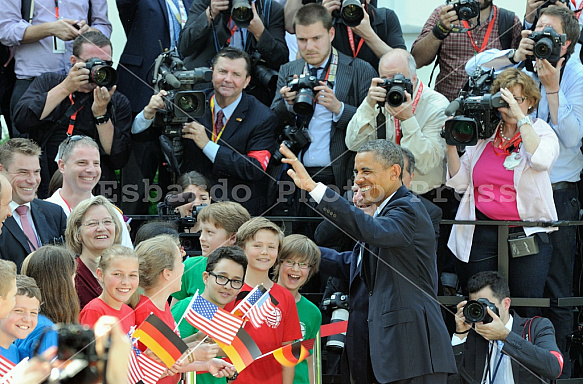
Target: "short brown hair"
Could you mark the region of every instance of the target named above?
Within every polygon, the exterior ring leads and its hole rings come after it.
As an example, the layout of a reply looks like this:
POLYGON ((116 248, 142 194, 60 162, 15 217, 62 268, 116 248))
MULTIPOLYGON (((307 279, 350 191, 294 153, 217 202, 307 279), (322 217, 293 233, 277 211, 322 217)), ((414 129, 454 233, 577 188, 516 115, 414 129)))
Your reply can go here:
POLYGON ((293 28, 295 32, 296 25, 308 26, 314 24, 321 21, 324 27, 328 32, 333 26, 333 21, 332 17, 329 12, 322 4, 314 3, 310 3, 300 7, 296 13, 293 19, 293 28))
POLYGON ((105 207, 111 216, 115 226, 115 231, 114 244, 120 244, 121 242, 122 229, 121 224, 117 215, 117 208, 103 196, 95 196, 95 197, 85 200, 78 204, 76 208, 71 213, 67 220, 67 224, 65 234, 67 246, 77 255, 81 255, 83 245, 79 237, 82 223, 87 212, 91 207, 100 205, 105 207))
POLYGON ((1 296, 4 300, 14 285, 14 280, 17 274, 17 268, 15 263, 8 260, 0 259, 0 298, 1 296))
POLYGON ((29 139, 21 138, 15 138, 5 141, 0 147, 0 164, 7 169, 12 162, 15 154, 19 153, 26 156, 33 156, 39 158, 42 152, 40 147, 33 141, 29 139))
POLYGON ((36 298, 39 302, 39 311, 40 309, 40 304, 42 301, 41 291, 36 283, 35 279, 25 275, 17 275, 16 278, 17 295, 24 296, 31 298, 36 298))
POLYGON ((135 252, 139 260, 139 283, 140 287, 147 289, 155 287, 158 281, 160 274, 166 269, 173 270, 176 253, 179 249, 177 243, 177 239, 171 235, 161 235, 143 241, 136 247, 135 252))
POLYGON ((84 34, 77 36, 73 42, 73 46, 72 51, 73 55, 79 58, 81 53, 83 44, 93 45, 101 48, 107 46, 113 48, 110 40, 102 32, 98 31, 91 30, 84 33, 84 34))
POLYGON ((310 239, 307 236, 299 234, 292 234, 285 237, 274 268, 273 273, 274 281, 278 281, 280 265, 287 259, 297 259, 310 265, 310 268, 307 281, 318 271, 321 258, 321 252, 317 245, 310 239))
POLYGON ((76 264, 73 253, 63 246, 44 245, 35 251, 27 256, 22 265, 22 274, 33 277, 41 291, 43 299, 41 302, 41 313, 50 319, 53 323, 62 323, 69 324, 78 322, 80 307, 79 300, 77 295, 72 277, 76 271, 76 264))
POLYGON ((254 239, 258 231, 262 230, 266 230, 270 231, 274 233, 278 236, 278 251, 281 250, 283 241, 284 235, 279 226, 267 219, 263 217, 254 217, 242 225, 237 232, 236 237, 236 245, 244 248, 246 243, 254 239))
POLYGON ((524 72, 515 68, 508 68, 499 74, 492 85, 491 92, 493 94, 497 93, 502 88, 506 88, 510 89, 517 85, 521 86, 523 95, 531 104, 533 108, 537 107, 540 100, 541 96, 538 86, 532 78, 524 72))
POLYGON ((214 203, 203 208, 198 215, 198 221, 203 222, 212 223, 218 228, 223 228, 229 235, 237 233, 237 232, 242 225, 250 219, 250 213, 240 204, 235 202, 225 201, 214 203))

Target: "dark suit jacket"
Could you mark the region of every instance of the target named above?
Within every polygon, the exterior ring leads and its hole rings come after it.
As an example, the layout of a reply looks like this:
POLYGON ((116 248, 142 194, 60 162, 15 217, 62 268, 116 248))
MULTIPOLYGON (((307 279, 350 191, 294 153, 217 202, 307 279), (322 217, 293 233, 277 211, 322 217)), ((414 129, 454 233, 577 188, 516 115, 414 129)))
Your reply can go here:
MULTIPOLYGON (((277 124, 275 115, 254 97, 243 92, 241 101, 226 125, 219 141, 220 148, 213 164, 195 144, 191 139, 183 139, 185 156, 182 173, 194 170, 200 172, 209 179, 214 186, 211 190, 211 196, 220 200, 226 199, 240 203, 249 210, 251 215, 260 215, 266 210, 266 193, 267 187, 266 174, 260 162, 255 158, 248 156, 250 151, 267 151, 271 154, 276 146, 274 133, 277 124)), ((211 111, 209 107, 204 116, 197 120, 207 128, 207 137, 211 138, 213 124, 211 111)))
MULTIPOLYGON (((116 0, 119 15, 127 37, 127 42, 120 59, 118 89, 122 93, 127 96, 130 101, 133 114, 137 114, 146 106, 154 92, 150 86, 152 77, 151 68, 157 56, 161 53, 160 44, 165 48, 170 48, 171 45, 169 31, 167 6, 165 0, 116 0)), ((186 10, 190 7, 193 0, 183 0, 186 10)))
MULTIPOLYGON (((538 384, 542 381, 523 367, 526 367, 547 381, 556 379, 561 373, 562 367, 562 357, 560 362, 558 357, 560 353, 555 340, 555 333, 552 323, 546 318, 536 317, 526 331, 531 333, 528 337, 525 333, 525 324, 532 319, 521 318, 512 311, 513 321, 512 331, 507 338, 501 351, 512 358, 512 370, 515 383, 538 384)), ((479 383, 484 371, 489 346, 488 341, 471 330, 465 343, 453 347, 459 374, 450 376, 447 383, 479 383)))
MULTIPOLYGON (((55 204, 38 199, 34 199, 31 203, 31 213, 36 231, 41 241, 41 245, 45 245, 53 243, 54 239, 64 235, 66 227, 67 218, 62 208, 55 204)), ((16 221, 12 216, 5 220, 0 237, 0 258, 15 262, 19 271, 22 264, 27 255, 33 251, 32 247, 29 244, 28 239, 16 221)))
POLYGON ((434 373, 455 373, 456 369, 449 338, 436 297, 435 288, 437 279, 434 232, 428 213, 418 198, 402 186, 377 217, 372 218, 353 206, 329 189, 317 209, 325 218, 337 224, 353 237, 365 243, 365 249, 361 263, 357 266, 359 243, 353 252, 333 255, 327 251, 321 257, 342 262, 344 274, 349 276, 352 312, 349 318, 346 347, 350 359, 352 353, 351 372, 357 383, 366 381, 353 375, 353 364, 362 364, 362 349, 367 335, 370 342, 367 349, 376 380, 381 383, 391 382, 434 373))
MULTIPOLYGON (((347 180, 352 179, 354 152, 348 151, 345 143, 345 134, 347 125, 359 106, 366 97, 372 78, 376 76, 376 72, 369 64, 362 60, 350 57, 338 52, 339 58, 334 92, 338 100, 344 103, 344 110, 339 120, 331 125, 330 154, 336 185, 340 188, 347 186, 347 180)), ((279 72, 276 96, 271 106, 272 110, 279 108, 277 104, 286 103, 279 91, 283 86, 287 85, 287 80, 290 75, 303 74, 305 63, 304 59, 298 59, 282 66, 279 72)))
MULTIPOLYGON (((207 21, 206 10, 210 4, 210 0, 194 0, 190 9, 186 25, 181 33, 179 45, 179 50, 184 59, 185 66, 189 69, 202 66, 207 67, 211 65, 211 61, 219 49, 225 46, 227 39, 231 37, 231 32, 227 26, 230 16, 230 12, 221 13, 214 19, 218 48, 215 44, 215 36, 207 21)), ((257 12, 261 17, 266 3, 271 3, 270 13, 268 13, 269 23, 258 42, 252 34, 248 33, 245 51, 251 53, 257 49, 268 66, 276 70, 284 63, 288 61, 289 52, 285 40, 284 10, 282 5, 274 0, 261 0, 256 2, 257 12)), ((262 20, 266 26, 266 20, 262 20)))

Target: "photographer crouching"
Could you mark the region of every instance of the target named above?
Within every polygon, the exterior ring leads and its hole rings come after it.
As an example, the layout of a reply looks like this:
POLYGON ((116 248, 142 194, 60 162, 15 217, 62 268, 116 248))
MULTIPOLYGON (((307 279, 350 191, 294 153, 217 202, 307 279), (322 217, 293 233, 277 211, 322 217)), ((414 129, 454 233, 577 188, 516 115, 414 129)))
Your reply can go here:
POLYGON ((449 377, 448 383, 472 383, 476 382, 501 383, 541 383, 556 379, 560 374, 563 364, 563 358, 555 342, 554 330, 549 320, 541 317, 523 318, 510 309, 511 301, 508 285, 500 272, 484 271, 473 276, 468 280, 469 301, 463 301, 458 304, 455 316, 456 331, 452 339, 452 345, 459 374, 449 377))
MULTIPOLYGON (((524 72, 511 68, 501 73, 494 82, 491 89, 492 94, 499 92, 507 106, 496 108, 502 117, 493 133, 488 138, 480 138, 475 146, 468 146, 460 160, 456 146, 448 142, 447 151, 448 185, 463 195, 455 220, 500 220, 553 221, 558 218, 553 202, 549 171, 559 155, 558 139, 549 125, 542 119, 532 119, 527 115, 538 106, 540 94, 534 81, 524 72)), ((508 276, 511 288, 516 297, 542 297, 553 248, 546 233, 557 229, 546 227, 511 227, 509 241, 510 255, 508 276), (513 241, 524 244, 525 252, 514 252, 513 241)), ((453 225, 448 245, 456 257, 456 269, 461 283, 464 288, 468 278, 478 272, 498 269, 498 235, 496 226, 453 225)), ((525 308, 524 312, 530 316, 540 314, 540 310, 533 308, 525 308)))

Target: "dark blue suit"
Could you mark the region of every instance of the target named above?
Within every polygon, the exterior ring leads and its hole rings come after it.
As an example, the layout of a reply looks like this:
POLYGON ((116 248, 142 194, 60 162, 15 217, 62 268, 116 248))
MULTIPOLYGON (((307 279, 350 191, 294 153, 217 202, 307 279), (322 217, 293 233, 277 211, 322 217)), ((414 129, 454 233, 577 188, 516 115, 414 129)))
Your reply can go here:
MULTIPOLYGON (((35 228, 42 245, 52 244, 56 239, 64 235, 66 227, 67 218, 62 208, 55 204, 38 199, 34 199, 31 203, 30 211, 32 216, 35 228)), ((13 217, 10 217, 5 220, 0 237, 0 258, 15 262, 19 271, 22 264, 27 255, 34 250, 30 244, 27 237, 13 217)))
MULTIPOLYGON (((265 151, 265 155, 273 153, 276 147, 275 134, 277 123, 276 117, 272 111, 254 97, 243 92, 241 100, 229 120, 226 124, 218 142, 220 146, 214 164, 207 157, 190 139, 183 139, 184 147, 184 163, 182 167, 182 173, 194 170, 201 173, 208 178, 213 186, 211 193, 212 199, 236 201, 240 203, 248 210, 251 215, 259 215, 265 212, 266 207, 267 177, 261 162, 256 158, 249 156, 250 152, 265 151)), ((211 111, 209 107, 204 116, 196 120, 206 127, 207 137, 211 138, 213 125, 211 111)))
MULTIPOLYGON (((372 218, 353 206, 329 189, 316 208, 325 218, 338 225, 351 236, 360 241, 353 252, 337 253, 328 250, 322 254, 323 259, 344 265, 343 273, 350 278, 350 297, 352 309, 347 332, 346 350, 353 379, 358 383, 369 383, 373 377, 376 382, 385 383, 438 373, 454 373, 456 369, 449 336, 442 318, 435 291, 436 278, 435 236, 429 215, 420 200, 405 188, 401 186, 377 217, 372 218), (361 241, 365 244, 361 263, 357 265, 361 241), (367 366, 373 369, 367 372, 367 366)), ((327 263, 322 264, 322 270, 329 273, 327 263)))

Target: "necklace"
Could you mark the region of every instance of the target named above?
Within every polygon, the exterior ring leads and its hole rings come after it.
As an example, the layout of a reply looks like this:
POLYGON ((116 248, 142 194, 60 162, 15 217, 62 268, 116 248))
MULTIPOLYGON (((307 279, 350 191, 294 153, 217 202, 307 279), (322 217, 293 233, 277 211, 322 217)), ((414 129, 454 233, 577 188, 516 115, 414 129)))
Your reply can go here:
POLYGON ((503 140, 508 141, 512 140, 512 137, 506 137, 503 133, 503 129, 504 131, 505 125, 503 121, 500 127, 500 135, 503 140))

